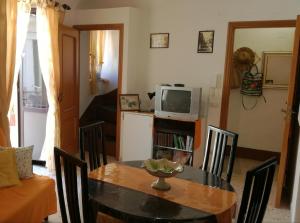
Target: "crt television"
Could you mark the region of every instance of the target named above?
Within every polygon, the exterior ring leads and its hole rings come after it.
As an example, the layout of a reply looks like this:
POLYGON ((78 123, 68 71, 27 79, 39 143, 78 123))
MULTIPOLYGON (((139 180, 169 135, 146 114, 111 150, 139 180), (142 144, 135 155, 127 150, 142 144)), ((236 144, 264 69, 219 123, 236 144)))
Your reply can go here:
POLYGON ((197 120, 199 117, 200 104, 201 96, 201 88, 184 87, 168 86, 156 86, 155 97, 155 114, 157 117, 175 119, 191 121, 197 120))

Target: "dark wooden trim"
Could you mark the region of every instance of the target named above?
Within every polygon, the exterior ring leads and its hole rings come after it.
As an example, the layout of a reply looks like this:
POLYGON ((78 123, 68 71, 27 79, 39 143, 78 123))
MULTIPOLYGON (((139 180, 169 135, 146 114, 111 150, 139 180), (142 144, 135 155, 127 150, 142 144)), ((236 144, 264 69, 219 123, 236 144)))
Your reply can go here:
POLYGON ((75 25, 72 27, 80 31, 98 30, 119 30, 124 29, 124 24, 89 24, 85 25, 75 25))
POLYGON ((295 27, 296 24, 296 20, 267 20, 263 21, 234 21, 230 22, 236 29, 247 28, 270 28, 289 27, 295 27))
POLYGON ((289 171, 288 168, 287 162, 289 163, 292 161, 287 158, 292 154, 291 152, 293 149, 292 142, 296 142, 295 141, 298 135, 295 137, 292 136, 295 134, 295 129, 292 128, 292 120, 296 121, 295 117, 293 118, 292 112, 295 105, 298 109, 299 103, 299 92, 298 90, 300 74, 299 73, 299 61, 300 55, 299 57, 300 43, 300 17, 298 14, 297 18, 296 27, 294 37, 294 42, 291 67, 289 79, 288 94, 286 104, 288 113, 285 118, 285 123, 283 136, 281 154, 281 160, 280 158, 281 165, 279 165, 278 172, 276 192, 275 201, 275 207, 278 208, 282 205, 282 201, 283 195, 282 193, 285 186, 285 182, 287 179, 287 175, 289 171))
POLYGON ((269 28, 292 27, 296 27, 296 20, 271 20, 269 21, 250 21, 230 22, 228 23, 227 42, 226 53, 224 73, 223 84, 222 96, 221 107, 219 127, 225 129, 226 129, 227 125, 228 113, 229 102, 230 90, 230 75, 233 68, 232 65, 233 48, 234 42, 234 33, 236 29, 251 28, 269 28))
MULTIPOLYGON (((101 30, 119 30, 119 54, 118 75, 118 94, 119 96, 122 92, 123 66, 123 58, 124 38, 124 24, 120 23, 115 23, 117 24, 93 24, 79 25, 75 25, 72 27, 80 31, 101 30)), ((121 115, 119 101, 119 97, 117 97, 117 114, 116 135, 116 159, 119 160, 120 156, 120 137, 121 125, 120 123, 121 119, 121 115)))
MULTIPOLYGON (((264 150, 260 150, 251 148, 241 147, 237 147, 236 153, 236 157, 248 159, 251 159, 260 161, 264 161, 272 157, 276 157, 278 162, 279 162, 280 158, 280 152, 276 152, 264 150)), ((229 154, 230 150, 229 151, 230 147, 227 146, 226 150, 226 154, 229 154)))
POLYGON ((46 161, 42 160, 32 160, 32 165, 36 165, 45 167, 46 165, 46 161))

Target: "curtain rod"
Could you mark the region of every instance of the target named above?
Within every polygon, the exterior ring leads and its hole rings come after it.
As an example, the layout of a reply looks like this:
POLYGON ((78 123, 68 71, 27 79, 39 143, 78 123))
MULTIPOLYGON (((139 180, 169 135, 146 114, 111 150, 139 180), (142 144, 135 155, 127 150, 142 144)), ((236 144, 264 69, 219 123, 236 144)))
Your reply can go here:
MULTIPOLYGON (((69 5, 65 4, 60 4, 59 2, 51 0, 46 1, 49 2, 54 2, 54 7, 61 7, 64 11, 68 11, 72 9, 71 8, 69 5)), ((36 7, 34 3, 33 2, 30 14, 36 15, 36 7)))

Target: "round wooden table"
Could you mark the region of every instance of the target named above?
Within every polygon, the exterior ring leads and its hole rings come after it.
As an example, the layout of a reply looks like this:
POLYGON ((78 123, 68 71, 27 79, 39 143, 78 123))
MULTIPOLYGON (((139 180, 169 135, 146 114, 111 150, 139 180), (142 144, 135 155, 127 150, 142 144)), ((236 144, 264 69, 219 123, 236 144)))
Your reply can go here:
MULTIPOLYGON (((232 216, 235 210, 236 197, 233 188, 230 184, 216 176, 196 168, 185 166, 184 172, 175 176, 178 178, 183 179, 187 182, 196 183, 208 190, 209 192, 214 191, 221 193, 233 192, 234 198, 234 202, 231 201, 231 205, 223 209, 227 211, 222 214, 221 218, 218 214, 207 211, 204 211, 166 199, 162 198, 164 192, 156 191, 157 195, 150 194, 113 183, 105 181, 105 176, 104 169, 100 169, 92 172, 89 176, 89 193, 91 206, 95 217, 98 211, 105 213, 129 223, 166 222, 227 222, 232 216)), ((141 168, 142 164, 142 161, 132 161, 128 162, 123 162, 119 168, 122 168, 122 165, 141 168)), ((130 184, 133 184, 139 176, 136 174, 128 179, 130 184)), ((215 196, 210 202, 213 204, 216 201, 215 196)), ((199 204, 203 201, 199 198, 199 204)), ((196 194, 197 190, 192 192, 196 194)), ((113 171, 109 170, 109 174, 113 171)), ((147 187, 148 185, 140 187, 147 187)), ((181 196, 179 192, 179 197, 181 196)))

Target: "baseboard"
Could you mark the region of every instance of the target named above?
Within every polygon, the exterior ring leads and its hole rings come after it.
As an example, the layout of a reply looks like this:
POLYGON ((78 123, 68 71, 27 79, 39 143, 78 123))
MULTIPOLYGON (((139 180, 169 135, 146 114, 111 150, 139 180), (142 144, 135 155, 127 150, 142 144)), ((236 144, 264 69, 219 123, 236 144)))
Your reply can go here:
MULTIPOLYGON (((237 157, 243 158, 256 160, 260 161, 264 161, 270 158, 275 156, 279 163, 280 157, 280 152, 276 152, 263 150, 259 150, 250 148, 242 147, 237 147, 236 156, 237 157)), ((227 152, 229 155, 229 148, 227 148, 227 152)))

